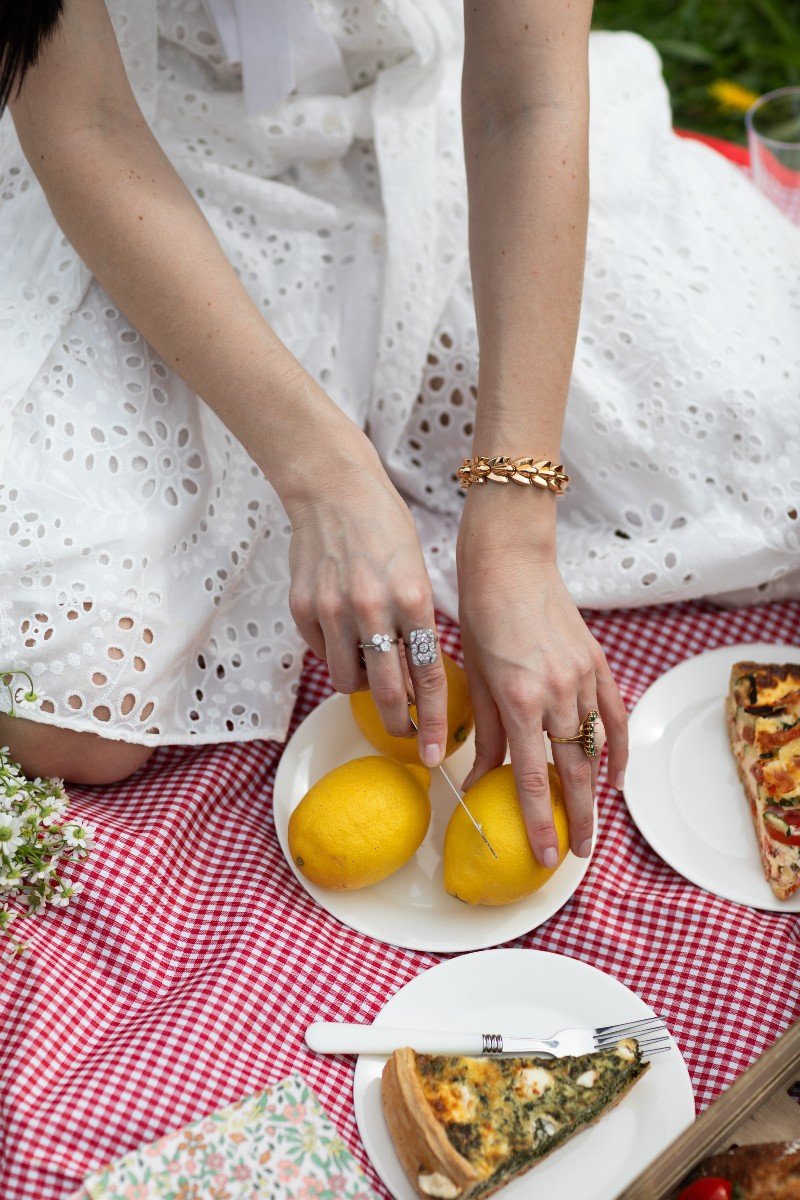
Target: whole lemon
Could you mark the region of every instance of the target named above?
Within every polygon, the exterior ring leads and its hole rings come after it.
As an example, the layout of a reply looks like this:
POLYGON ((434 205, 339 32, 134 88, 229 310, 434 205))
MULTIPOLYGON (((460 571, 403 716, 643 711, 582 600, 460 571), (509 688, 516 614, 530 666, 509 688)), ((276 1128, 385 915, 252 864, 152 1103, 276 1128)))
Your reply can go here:
MULTIPOLYGON (((350 695, 351 710, 362 733, 374 748, 398 762, 420 764, 417 737, 402 737, 389 734, 386 730, 370 691, 360 691, 350 695)), ((470 734, 474 726, 474 719, 465 670, 449 656, 443 653, 442 657, 447 683, 447 703, 448 735, 445 758, 455 752, 470 734)), ((410 711, 416 722, 417 718, 416 706, 411 706, 410 711)))
POLYGON ((510 763, 489 771, 464 794, 464 801, 482 827, 498 858, 493 857, 460 805, 453 812, 446 831, 444 847, 444 885, 449 894, 469 904, 496 905, 510 904, 529 896, 547 881, 565 858, 569 847, 568 819, 559 776, 553 764, 548 765, 553 816, 559 844, 559 864, 551 869, 543 868, 535 859, 528 839, 510 763))
POLYGON ((288 829, 289 848, 294 863, 311 882, 331 890, 354 890, 374 884, 396 871, 410 859, 422 842, 429 826, 431 811, 428 793, 430 774, 423 765, 406 767, 382 756, 366 756, 349 761, 331 770, 312 786, 291 814, 288 829))

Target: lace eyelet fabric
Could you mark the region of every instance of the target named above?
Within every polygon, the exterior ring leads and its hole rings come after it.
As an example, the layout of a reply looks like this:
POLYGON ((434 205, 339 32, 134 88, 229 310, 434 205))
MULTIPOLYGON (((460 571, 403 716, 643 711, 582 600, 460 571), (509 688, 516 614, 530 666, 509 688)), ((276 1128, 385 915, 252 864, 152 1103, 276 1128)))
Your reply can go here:
MULTIPOLYGON (((31 718, 147 745, 285 737, 305 649, 289 615, 288 522, 274 492, 237 440, 128 322, 61 234, 6 115, 0 121, 0 593, 0 664, 30 670, 40 701, 31 718)), ((244 115, 241 67, 228 61, 202 0, 108 0, 123 59, 141 109, 266 319, 338 405, 369 434, 414 514, 440 609, 456 616, 455 541, 463 499, 454 470, 471 449, 477 394, 478 349, 467 249, 467 202, 460 121, 461 25, 457 0, 364 0, 356 5, 314 0, 314 11, 337 41, 350 83, 346 95, 297 90, 264 114, 244 115)), ((591 204, 582 311, 562 447, 572 486, 559 505, 559 562, 576 604, 591 608, 630 607, 709 595, 733 605, 800 594, 800 392, 800 234, 735 168, 704 146, 674 137, 657 53, 635 34, 591 34, 591 204)))

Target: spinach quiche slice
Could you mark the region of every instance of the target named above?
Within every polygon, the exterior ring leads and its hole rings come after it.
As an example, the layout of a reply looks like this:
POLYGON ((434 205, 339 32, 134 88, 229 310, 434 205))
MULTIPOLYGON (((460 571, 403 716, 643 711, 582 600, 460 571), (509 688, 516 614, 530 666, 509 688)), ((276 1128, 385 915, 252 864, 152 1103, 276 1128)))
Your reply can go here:
POLYGON ((733 665, 726 704, 727 727, 731 748, 750 807, 766 878, 778 899, 785 900, 800 888, 800 664, 765 664, 743 661, 733 665))
POLYGON ((457 1057, 418 1054, 410 1048, 397 1050, 387 1062, 382 1077, 383 1110, 398 1156, 417 1194, 425 1200, 483 1200, 545 1158, 553 1150, 615 1106, 647 1069, 635 1040, 625 1039, 608 1049, 580 1056, 551 1059, 528 1057, 457 1057))

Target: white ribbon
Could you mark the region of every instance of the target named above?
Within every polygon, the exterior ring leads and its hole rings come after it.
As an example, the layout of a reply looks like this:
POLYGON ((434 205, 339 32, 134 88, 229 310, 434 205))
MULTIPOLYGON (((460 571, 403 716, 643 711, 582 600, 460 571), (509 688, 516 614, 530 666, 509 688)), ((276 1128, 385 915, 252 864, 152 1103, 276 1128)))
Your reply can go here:
POLYGON ((216 26, 224 51, 230 62, 241 62, 245 111, 249 116, 271 108, 294 90, 344 95, 349 93, 350 85, 341 52, 331 33, 320 21, 309 0, 205 0, 209 14, 216 26))

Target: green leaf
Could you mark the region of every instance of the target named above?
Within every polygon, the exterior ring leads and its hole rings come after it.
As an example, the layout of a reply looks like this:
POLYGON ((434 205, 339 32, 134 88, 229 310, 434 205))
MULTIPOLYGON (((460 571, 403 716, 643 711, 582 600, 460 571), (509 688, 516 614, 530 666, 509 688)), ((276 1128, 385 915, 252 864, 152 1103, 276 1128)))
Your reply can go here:
POLYGON ((660 38, 662 39, 654 39, 654 44, 662 55, 684 62, 706 65, 711 65, 715 60, 715 56, 701 45, 692 42, 660 38))
MULTIPOLYGON (((800 67, 800 49, 789 46, 777 46, 754 42, 746 42, 745 47, 746 51, 755 59, 777 63, 785 67, 789 72, 794 67, 793 78, 798 79, 797 72, 800 67)), ((792 77, 786 81, 791 84, 792 77)))
POLYGON ((800 33, 785 17, 773 0, 750 0, 751 5, 757 10, 772 27, 775 33, 788 45, 800 46, 800 33))

